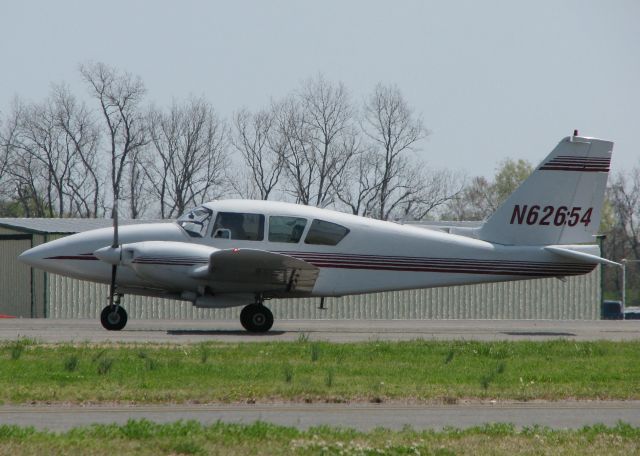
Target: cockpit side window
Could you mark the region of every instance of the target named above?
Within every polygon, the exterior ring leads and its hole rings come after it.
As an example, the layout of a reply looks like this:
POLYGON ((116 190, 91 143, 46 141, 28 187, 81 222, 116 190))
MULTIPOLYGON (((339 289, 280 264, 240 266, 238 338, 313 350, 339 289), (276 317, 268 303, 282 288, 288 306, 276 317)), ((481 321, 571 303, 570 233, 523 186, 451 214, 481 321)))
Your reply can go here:
POLYGON ((245 240, 260 241, 264 239, 264 225, 265 217, 261 214, 243 213, 223 212, 219 212, 215 221, 212 234, 213 238, 222 238, 238 240, 245 240))
POLYGON ((204 206, 201 206, 194 209, 180 217, 177 222, 185 231, 190 237, 205 237, 212 215, 212 211, 204 206))
POLYGON ((305 244, 326 245, 333 246, 338 244, 350 231, 348 228, 337 224, 316 219, 314 219, 305 239, 305 244))
POLYGON ((305 218, 282 216, 271 216, 269 219, 269 227, 268 240, 271 242, 298 243, 300 240, 307 222, 305 218))

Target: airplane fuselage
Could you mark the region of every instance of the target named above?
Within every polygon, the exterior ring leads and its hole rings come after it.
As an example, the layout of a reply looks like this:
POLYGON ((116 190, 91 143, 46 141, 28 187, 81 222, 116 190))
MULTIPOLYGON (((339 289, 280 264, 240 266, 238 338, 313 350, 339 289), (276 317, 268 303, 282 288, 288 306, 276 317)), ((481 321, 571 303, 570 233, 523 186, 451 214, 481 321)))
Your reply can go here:
POLYGON ((266 201, 230 200, 207 203, 180 217, 176 222, 122 227, 118 238, 112 229, 95 230, 70 236, 31 249, 21 255, 23 262, 48 271, 85 280, 110 283, 109 304, 101 313, 101 322, 107 330, 120 330, 126 325, 127 313, 120 305, 120 296, 130 293, 186 300, 200 307, 245 306, 240 314, 240 322, 248 331, 268 331, 273 323, 273 313, 263 305, 264 300, 275 297, 331 296, 548 277, 563 277, 588 273, 598 265, 613 263, 599 256, 599 249, 593 242, 598 229, 613 145, 610 141, 578 136, 577 132, 571 137, 563 138, 526 180, 517 188, 479 228, 444 232, 371 219, 307 206, 266 201))
MULTIPOLYGON (((567 276, 589 272, 595 265, 560 259, 540 246, 506 246, 468 237, 413 226, 375 220, 311 207, 280 203, 238 200, 212 202, 206 205, 213 213, 200 236, 194 236, 177 223, 166 223, 120 226, 120 240, 125 250, 127 245, 136 244, 138 258, 118 269, 118 287, 143 293, 144 289, 165 291, 175 297, 200 295, 205 285, 215 294, 243 293, 244 289, 231 279, 212 288, 210 283, 192 276, 191 270, 207 263, 211 252, 217 249, 253 249, 279 253, 306 261, 320 269, 312 289, 294 295, 331 296, 475 283, 567 276), (219 212, 260 214, 264 216, 262 240, 245 240, 214 237, 212 224, 219 212), (295 217, 306 220, 299 242, 269 241, 269 220, 275 216, 295 217), (336 245, 318 245, 305 242, 313 220, 320 220, 345 227, 349 233, 336 245), (164 246, 162 254, 154 253, 159 245, 164 246)), ((111 266, 98 258, 93 252, 110 244, 114 230, 107 228, 76 234, 32 249, 29 253, 32 264, 52 272, 90 281, 110 283, 111 266)), ((581 251, 597 254, 596 246, 582 246, 581 251)))

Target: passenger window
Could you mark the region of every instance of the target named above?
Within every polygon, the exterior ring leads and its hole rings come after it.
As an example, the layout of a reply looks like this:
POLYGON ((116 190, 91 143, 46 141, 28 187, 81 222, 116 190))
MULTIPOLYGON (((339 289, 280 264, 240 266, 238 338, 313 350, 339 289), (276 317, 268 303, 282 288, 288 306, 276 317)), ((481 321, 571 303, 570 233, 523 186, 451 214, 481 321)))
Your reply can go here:
POLYGON ((328 245, 333 246, 338 244, 349 232, 349 229, 340 225, 333 223, 315 219, 312 223, 305 240, 305 244, 328 245))
POLYGON ((261 241, 264 237, 264 215, 260 214, 219 212, 216 218, 212 234, 213 238, 221 238, 239 240, 244 240, 261 241))
POLYGON ((273 242, 298 243, 300 240, 307 222, 307 220, 303 218, 280 216, 271 216, 269 219, 269 228, 268 241, 273 242))

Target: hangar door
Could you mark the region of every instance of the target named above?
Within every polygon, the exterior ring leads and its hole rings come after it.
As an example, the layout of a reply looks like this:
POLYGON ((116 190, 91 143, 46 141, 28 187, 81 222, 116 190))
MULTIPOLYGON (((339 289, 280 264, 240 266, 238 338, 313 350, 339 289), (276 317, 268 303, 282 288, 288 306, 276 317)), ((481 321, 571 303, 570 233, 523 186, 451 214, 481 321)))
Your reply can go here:
POLYGON ((0 314, 22 317, 32 317, 32 280, 30 267, 18 261, 18 256, 24 251, 31 247, 31 235, 0 235, 0 314))

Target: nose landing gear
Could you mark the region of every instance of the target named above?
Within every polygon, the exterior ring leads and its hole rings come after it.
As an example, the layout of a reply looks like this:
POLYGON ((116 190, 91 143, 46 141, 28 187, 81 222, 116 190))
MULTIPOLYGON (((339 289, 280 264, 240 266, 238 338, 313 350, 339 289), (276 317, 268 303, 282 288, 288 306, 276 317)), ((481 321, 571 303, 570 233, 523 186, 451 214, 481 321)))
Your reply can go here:
POLYGON ((102 310, 100 318, 102 326, 107 330, 116 331, 123 329, 126 325, 128 318, 126 310, 120 306, 120 301, 121 295, 115 293, 114 298, 114 304, 107 306, 102 310))
POLYGON ((263 305, 263 298, 257 298, 256 303, 245 306, 242 310, 240 316, 240 320, 243 327, 250 332, 266 332, 270 330, 273 324, 274 320, 272 312, 268 308, 263 305))

